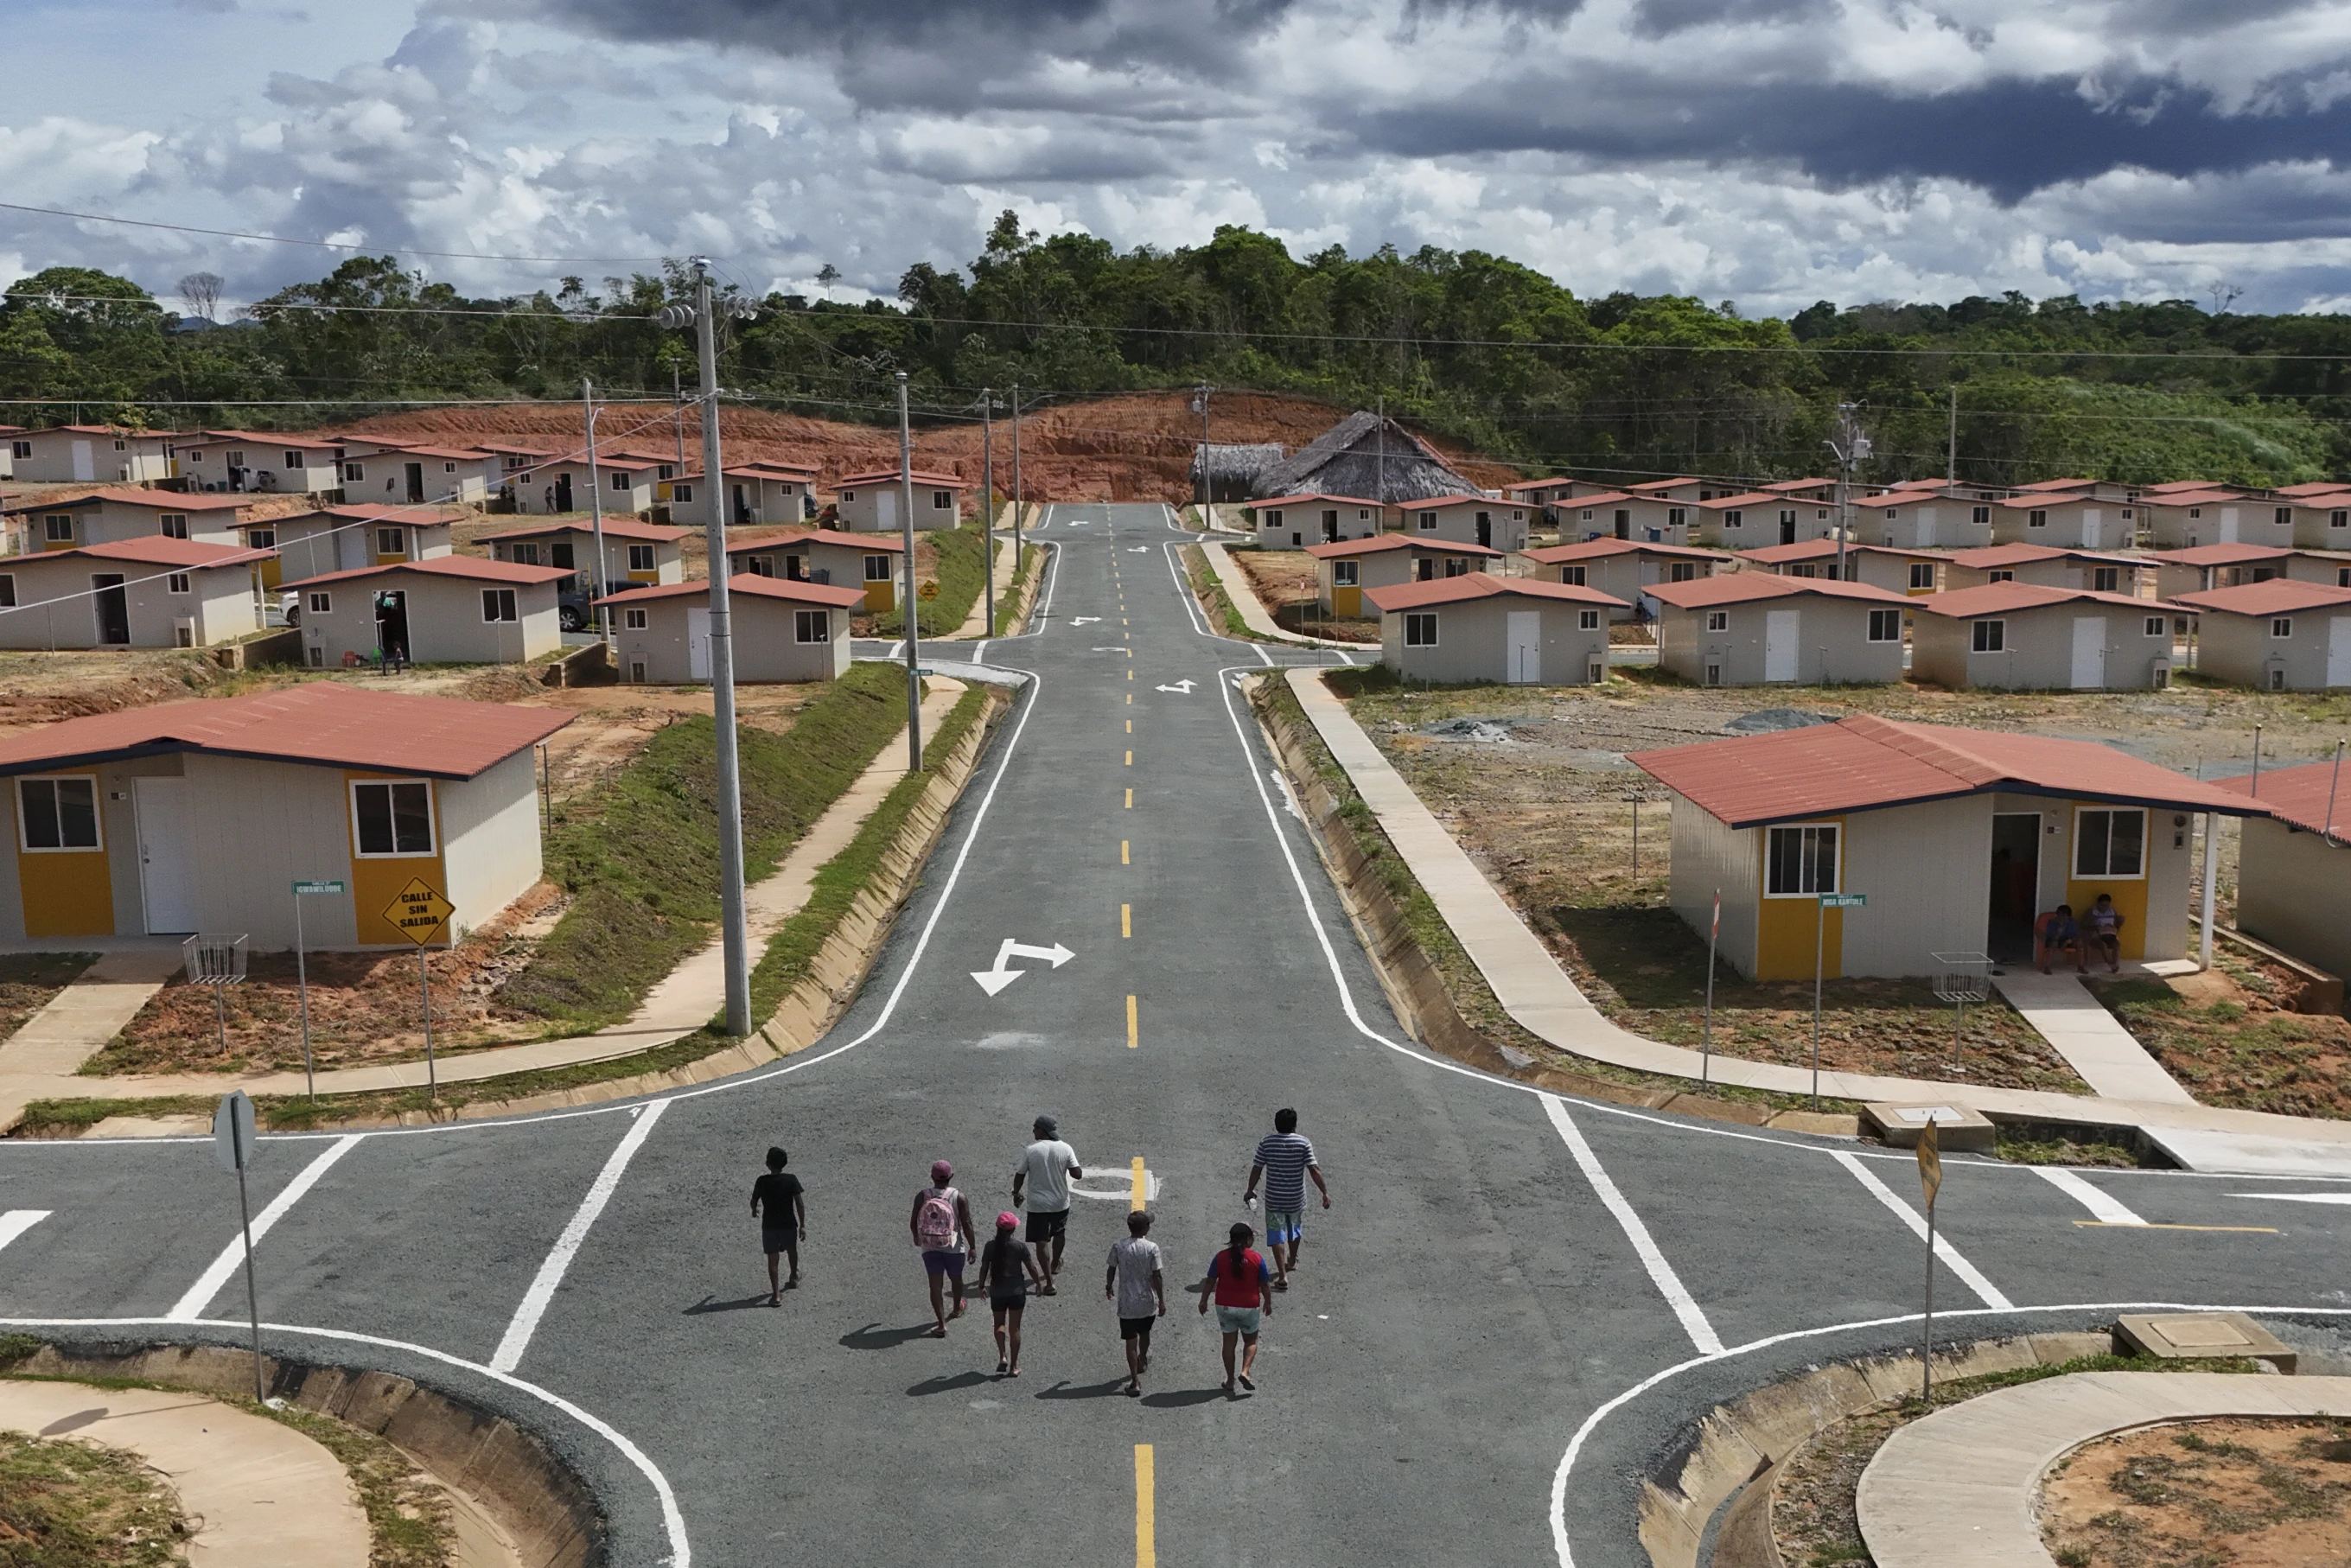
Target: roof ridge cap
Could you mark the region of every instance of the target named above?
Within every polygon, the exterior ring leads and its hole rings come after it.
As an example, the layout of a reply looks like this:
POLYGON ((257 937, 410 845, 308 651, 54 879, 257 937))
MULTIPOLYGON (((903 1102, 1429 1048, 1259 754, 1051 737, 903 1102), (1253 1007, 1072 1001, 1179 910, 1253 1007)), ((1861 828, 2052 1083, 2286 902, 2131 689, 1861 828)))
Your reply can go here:
POLYGON ((1861 714, 1841 720, 1840 724, 1884 746, 1948 772, 1978 788, 2006 777, 2008 772, 1964 747, 1927 732, 1933 727, 1888 719, 1875 714, 1861 714))

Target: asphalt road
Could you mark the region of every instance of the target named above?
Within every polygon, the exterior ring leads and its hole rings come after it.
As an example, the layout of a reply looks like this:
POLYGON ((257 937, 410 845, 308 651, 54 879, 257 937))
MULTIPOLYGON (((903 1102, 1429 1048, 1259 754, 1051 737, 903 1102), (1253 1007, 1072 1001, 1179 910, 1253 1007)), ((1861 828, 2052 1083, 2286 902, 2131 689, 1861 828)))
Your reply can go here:
MULTIPOLYGON (((1033 674, 863 993, 826 1042, 771 1069, 664 1098, 509 1123, 266 1143, 252 1200, 275 1218, 256 1249, 266 1339, 291 1357, 391 1367, 514 1415, 582 1469, 611 1507, 614 1563, 1645 1563, 1632 1531, 1636 1481, 1706 1405, 1820 1359, 1915 1341, 1924 1256, 1907 1156, 1549 1097, 1426 1057, 1405 1042, 1233 681, 1303 653, 1210 637, 1179 582, 1164 507, 1055 506, 1039 535, 1056 553, 1032 634, 925 653, 942 674, 968 658, 1033 674), (935 1341, 906 1213, 933 1158, 951 1159, 985 1228, 1039 1112, 1054 1113, 1086 1165, 1062 1294, 1029 1310, 1023 1377, 998 1381, 984 1312, 935 1341), (1298 1108, 1336 1197, 1309 1217, 1303 1269, 1268 1325, 1255 1397, 1224 1396, 1215 1334, 1189 1291, 1236 1218, 1253 1145, 1280 1105, 1298 1108), (1101 1265, 1128 1211, 1138 1161, 1169 1265, 1170 1308, 1141 1400, 1130 1399, 1101 1265), (809 1186, 804 1287, 770 1310, 747 1192, 771 1142, 809 1186), (1006 941, 1074 953, 1059 967, 1028 956, 997 996, 978 985, 1006 941)), ((2276 1309, 2288 1338, 2324 1349, 2346 1301, 2332 1268, 2351 1221, 2340 1186, 2128 1171, 2065 1177, 1953 1158, 1938 1207, 1946 1333, 1974 1337, 2109 1321, 2116 1305, 2178 1302, 2276 1309)), ((0 1248, 0 1315, 77 1340, 237 1339, 234 1186, 201 1142, 0 1145, 0 1209, 47 1213, 0 1248)))

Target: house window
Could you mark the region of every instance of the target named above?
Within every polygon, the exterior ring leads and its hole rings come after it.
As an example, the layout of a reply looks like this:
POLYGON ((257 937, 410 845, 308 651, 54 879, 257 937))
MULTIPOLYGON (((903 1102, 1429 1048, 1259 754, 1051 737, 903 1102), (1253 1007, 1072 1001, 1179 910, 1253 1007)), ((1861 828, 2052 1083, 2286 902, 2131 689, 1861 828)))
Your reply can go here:
POLYGON ((863 568, 864 580, 871 582, 889 580, 892 576, 893 559, 888 554, 868 554, 863 557, 863 568))
POLYGON ((518 620, 515 591, 511 589, 498 589, 481 591, 485 622, 513 622, 518 620))
POLYGON ((1909 568, 1908 581, 1910 589, 1930 591, 1934 588, 1936 577, 1936 566, 1930 562, 1913 562, 1909 568))
POLYGON ((1884 515, 1887 520, 1896 520, 1898 517, 1898 508, 1886 508, 1884 515))
POLYGON ((694 489, 691 484, 680 482, 672 485, 672 497, 674 502, 690 503, 694 500, 694 489))
POLYGON ((2289 639, 2292 633, 2293 621, 2291 617, 2276 617, 2271 621, 2270 635, 2274 640, 2283 640, 2289 639))
MULTIPOLYGON (((1281 527, 1283 514, 1280 508, 1268 510, 1264 515, 1262 528, 1267 529, 1278 529, 1281 527)), ((843 500, 852 498, 844 494, 843 500)))
POLYGON ((1600 620, 1600 612, 1596 610, 1583 610, 1579 612, 1579 629, 1584 631, 1593 631, 1599 629, 1600 620))
POLYGON ((2093 568, 2091 586, 2094 591, 2105 592, 2115 592, 2119 591, 2119 569, 2112 567, 2093 568))
POLYGON ((2330 511, 2328 527, 2332 529, 2341 529, 2351 526, 2351 511, 2342 510, 2330 511))
POLYGON ((640 631, 647 629, 649 622, 649 612, 642 608, 626 608, 623 612, 623 626, 625 630, 640 631))
POLYGON ((796 641, 801 643, 820 643, 831 641, 831 611, 819 609, 796 611, 795 615, 795 628, 796 641))
POLYGON ((1812 896, 1838 891, 1839 827, 1832 823, 1769 828, 1767 896, 1784 897, 1812 896))
POLYGON ((1466 558, 1445 558, 1443 575, 1448 579, 1467 574, 1469 569, 1469 564, 1466 558))
POLYGON ((1437 645, 1437 615, 1434 612, 1407 613, 1405 618, 1405 644, 1408 647, 1433 647, 1437 645))
POLYGON ((2189 520, 2199 519, 2201 515, 2201 507, 2190 507, 2187 514, 2189 520))
POLYGON ((1869 612, 1868 641, 1872 643, 1898 643, 1901 638, 1901 611, 1889 609, 1874 609, 1869 612))
POLYGON ((2276 507, 2273 513, 2273 521, 2280 527, 2291 527, 2293 520, 2293 511, 2291 507, 2276 507))
POLYGON ((232 467, 242 467, 246 465, 246 453, 240 449, 232 449, 225 452, 225 462, 232 467))
POLYGON ((363 858, 433 855, 435 852, 431 786, 426 779, 353 781, 351 790, 357 854, 363 858))
POLYGON ((1778 521, 1783 527, 1792 526, 1796 519, 1796 512, 1792 509, 1783 509, 1779 513, 1778 521))
POLYGON ((20 846, 27 852, 71 852, 103 849, 94 775, 29 777, 18 779, 20 846))
POLYGON ((1417 521, 1419 530, 1432 532, 1437 530, 1438 524, 1438 517, 1434 510, 1420 512, 1417 521))
POLYGON ((666 481, 674 478, 674 465, 669 464, 657 465, 656 475, 657 479, 666 481))
POLYGON ((172 573, 167 575, 167 592, 175 595, 185 595, 192 592, 191 573, 172 573))
POLYGON ((1711 611, 1706 613, 1706 630, 1709 632, 1727 632, 1729 629, 1729 612, 1725 611, 1711 611))
POLYGON ((2168 632, 2168 618, 2162 616, 2151 616, 2144 618, 2143 629, 2144 634, 2149 637, 2166 637, 2168 632))
POLYGON ((1996 582, 2011 581, 2015 580, 2015 572, 2011 570, 1993 570, 1987 572, 1987 582, 1996 582))
POLYGON ((932 493, 932 506, 935 510, 951 509, 953 506, 953 492, 946 490, 936 490, 932 493))
POLYGON ((628 570, 634 572, 650 572, 655 570, 655 548, 649 544, 632 544, 628 547, 628 570))
POLYGON ((1972 508, 1971 522, 1977 525, 1987 525, 1991 520, 1989 507, 1979 506, 1972 508))
POLYGON ((0 607, 14 607, 17 601, 16 594, 16 581, 13 574, 0 574, 0 607))
POLYGON ((1581 520, 1587 523, 1593 520, 1594 513, 1593 509, 1587 508, 1581 511, 1581 520))
POLYGON ((537 542, 517 542, 508 546, 509 559, 517 564, 539 565, 539 549, 537 542))
POLYGON ((453 474, 457 471, 457 465, 454 462, 444 462, 444 472, 453 474))
POLYGON ((119 452, 126 450, 128 444, 124 440, 117 439, 112 444, 113 449, 119 452))
POLYGON ((2034 509, 2028 512, 2028 528, 2045 528, 2047 524, 2047 511, 2041 509, 2034 509))
POLYGON ((13 456, 19 459, 31 459, 35 454, 31 442, 18 441, 13 444, 13 456))
POLYGON ((276 544, 274 528, 248 528, 246 539, 248 548, 256 549, 274 549, 276 544))
POLYGON ((184 514, 168 513, 159 513, 158 517, 159 528, 162 537, 184 540, 189 537, 187 517, 184 514))
POLYGON ((376 553, 381 556, 406 557, 406 529, 399 528, 388 528, 377 529, 376 553))
POLYGON ((1722 666, 1720 663, 1711 661, 1706 664, 1704 684, 1708 686, 1719 686, 1722 683, 1722 666))
POLYGON ((48 515, 44 517, 45 540, 53 543, 71 543, 75 537, 74 519, 71 515, 48 515))
POLYGON ((2083 809, 2076 811, 2074 875, 2078 878, 2137 878, 2144 874, 2146 811, 2142 809, 2083 809))
POLYGON ((2005 623, 2003 620, 1983 620, 1971 622, 1971 652, 1979 653, 2003 652, 2005 645, 2005 623))
POLYGON ((342 476, 346 482, 357 482, 363 481, 365 476, 363 465, 356 462, 346 462, 342 466, 342 476))
POLYGON ((1334 587, 1359 587, 1359 562, 1353 560, 1339 560, 1332 563, 1332 583, 1334 587))
POLYGON ((321 615, 331 613, 331 597, 329 591, 310 591, 307 596, 307 613, 313 615, 321 615))
MULTIPOLYGON (((843 490, 839 493, 840 503, 843 505, 853 504, 856 498, 856 493, 852 490, 843 490)), ((1271 515, 1276 522, 1280 521, 1278 512, 1271 515)))
POLYGON ((282 453, 281 468, 289 471, 305 469, 305 454, 298 450, 287 450, 282 453))
POLYGON ((1667 581, 1677 582, 1695 580, 1696 570, 1695 562, 1687 561, 1669 562, 1667 581))
POLYGON ((1681 507, 1668 507, 1667 517, 1667 526, 1673 528, 1681 528, 1685 524, 1686 511, 1681 507))
POLYGON ((630 475, 617 470, 609 476, 609 487, 615 491, 627 491, 632 488, 630 475))
POLYGON ((1371 521, 1371 512, 1369 508, 1358 508, 1358 522, 1366 522, 1371 521))
POLYGON ((1727 511, 1724 517, 1723 526, 1726 529, 1741 528, 1743 520, 1741 512, 1738 510, 1727 511))
POLYGON ((1565 584, 1583 586, 1587 585, 1587 567, 1581 565, 1562 566, 1561 580, 1565 584))

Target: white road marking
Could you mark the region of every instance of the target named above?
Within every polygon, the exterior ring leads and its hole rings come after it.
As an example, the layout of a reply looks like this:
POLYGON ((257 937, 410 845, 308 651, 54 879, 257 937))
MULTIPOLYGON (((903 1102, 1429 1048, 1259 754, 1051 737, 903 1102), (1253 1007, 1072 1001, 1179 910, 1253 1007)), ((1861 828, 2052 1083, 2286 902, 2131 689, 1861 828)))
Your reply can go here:
MULTIPOLYGON (((2096 1220, 2107 1225, 2142 1228, 2147 1222, 2126 1206, 2071 1170, 2053 1166, 2036 1166, 2032 1168, 2045 1180, 2082 1204, 2096 1220)), ((2346 1195, 2346 1201, 2351 1201, 2351 1195, 2346 1195)))
POLYGON ((1652 1280, 1702 1355, 1719 1354, 1724 1350, 1723 1343, 1659 1249, 1642 1220, 1606 1172, 1558 1096, 1545 1092, 1539 1096, 1550 1119, 1589 1182, 1626 1234, 1652 1280))
POLYGON ((1076 955, 1057 941, 1050 949, 1024 945, 1012 938, 1004 938, 1000 945, 991 970, 970 972, 973 977, 991 998, 1029 971, 1008 968, 1008 960, 1015 956, 1046 959, 1056 970, 1076 955))
POLYGON ((1155 688, 1160 692, 1191 695, 1196 683, 1193 679, 1188 677, 1171 685, 1159 685, 1155 688))
MULTIPOLYGON (((341 1136, 303 1168, 264 1209, 253 1217, 249 1229, 256 1246, 331 1166, 362 1141, 360 1134, 341 1136)), ((245 1237, 239 1234, 186 1291, 167 1314, 169 1322, 198 1322, 212 1300, 245 1261, 245 1237)))
MULTIPOLYGON (((1114 1180, 1117 1184, 1115 1190, 1099 1191, 1089 1189, 1074 1179, 1067 1185, 1072 1196, 1094 1199, 1124 1203, 1132 1203, 1134 1186, 1131 1173, 1121 1173, 1117 1175, 1088 1179, 1114 1180)), ((1146 1202, 1156 1200, 1165 1189, 1165 1184, 1159 1175, 1147 1169, 1144 1172, 1146 1202)))
POLYGON ((2351 1206, 2351 1193, 2241 1193, 2228 1196, 2237 1197, 2279 1201, 2288 1201, 2340 1206, 2351 1206))
MULTIPOLYGON (((1868 1190, 1908 1226, 1914 1234, 1923 1240, 1928 1233, 1924 1217, 1895 1193, 1853 1155, 1844 1151, 1833 1151, 1833 1157, 1843 1166, 1868 1190)), ((1935 1239, 1935 1255, 1978 1296, 1986 1307, 2001 1311, 2013 1310, 2013 1303, 1949 1243, 1947 1237, 1938 1233, 1935 1239)))
POLYGON ((17 1209, 0 1214, 0 1249, 4 1249, 53 1212, 47 1210, 17 1209))
POLYGON ((566 1271, 615 1190, 628 1164, 671 1102, 657 1099, 645 1104, 599 1174, 535 1276, 488 1364, 494 1371, 511 1374, 518 1364, 566 1271))
POLYGON ((1284 810, 1302 823, 1305 820, 1299 808, 1294 792, 1285 776, 1278 769, 1269 769, 1270 775, 1281 793, 1284 810))

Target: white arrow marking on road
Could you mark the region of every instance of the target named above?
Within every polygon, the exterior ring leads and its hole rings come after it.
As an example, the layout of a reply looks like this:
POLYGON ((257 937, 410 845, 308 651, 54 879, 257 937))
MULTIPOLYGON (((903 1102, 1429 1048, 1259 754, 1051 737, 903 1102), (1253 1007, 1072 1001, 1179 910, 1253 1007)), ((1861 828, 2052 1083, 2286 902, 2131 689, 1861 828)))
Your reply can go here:
POLYGON ((1196 683, 1190 678, 1186 678, 1173 685, 1159 685, 1155 689, 1162 692, 1171 692, 1182 695, 1191 695, 1196 683))
POLYGON ((1102 618, 1087 616, 1088 617, 1071 617, 1069 624, 1075 626, 1097 622, 1102 618))
POLYGON ((1128 553, 1147 553, 1149 547, 1131 547, 1128 553))
POLYGON ((991 970, 969 972, 989 996, 994 997, 1027 971, 1007 968, 1008 961, 1016 956, 1047 960, 1056 969, 1076 955, 1057 942, 1050 949, 1024 945, 1007 937, 1001 944, 991 970))
POLYGON ((1114 652, 1131 655, 1132 649, 1120 645, 1111 645, 1107 646, 1098 645, 1090 650, 1096 652, 1114 652))
POLYGON ((2299 1202, 2342 1206, 2351 1205, 2351 1193, 2332 1192, 2328 1193, 2246 1193, 2229 1195, 2236 1197, 2299 1202))
POLYGON ((5 1247, 51 1214, 48 1210, 18 1209, 10 1210, 0 1216, 0 1247, 5 1247))

